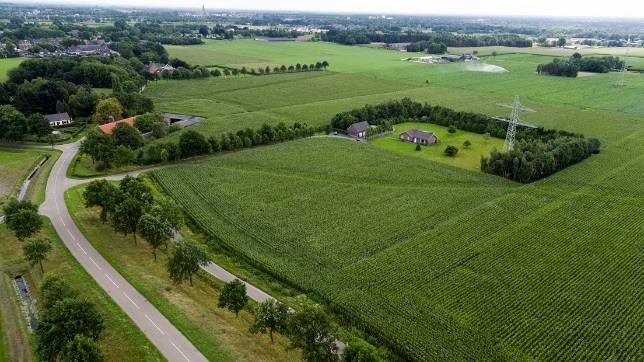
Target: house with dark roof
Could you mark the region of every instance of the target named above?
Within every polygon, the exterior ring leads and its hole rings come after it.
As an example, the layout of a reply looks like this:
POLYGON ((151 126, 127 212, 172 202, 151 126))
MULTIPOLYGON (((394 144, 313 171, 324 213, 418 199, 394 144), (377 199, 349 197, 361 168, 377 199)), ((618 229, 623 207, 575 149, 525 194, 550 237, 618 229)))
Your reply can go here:
POLYGON ((430 144, 434 144, 438 142, 437 136, 433 133, 420 130, 416 129, 411 129, 400 133, 399 138, 401 141, 408 142, 425 145, 430 144))
POLYGON ((59 126, 69 124, 73 122, 72 117, 66 112, 62 112, 64 113, 49 114, 44 116, 48 121, 51 127, 52 126, 59 126))
POLYGON ((368 122, 366 121, 361 121, 363 122, 359 122, 351 124, 347 129, 347 133, 352 136, 355 137, 362 138, 366 137, 366 131, 370 126, 368 122))

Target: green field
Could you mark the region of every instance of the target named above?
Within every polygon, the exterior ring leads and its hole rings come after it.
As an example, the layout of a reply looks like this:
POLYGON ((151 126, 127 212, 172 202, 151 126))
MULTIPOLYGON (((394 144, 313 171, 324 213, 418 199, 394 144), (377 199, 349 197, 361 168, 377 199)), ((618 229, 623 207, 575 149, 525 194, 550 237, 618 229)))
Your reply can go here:
POLYGON ((0 82, 4 81, 6 80, 8 75, 7 72, 11 69, 17 67, 25 58, 20 57, 18 58, 12 58, 0 59, 0 82))
POLYGON ((497 107, 497 103, 510 102, 515 95, 520 95, 523 103, 538 112, 522 115, 526 121, 549 127, 557 127, 584 132, 588 126, 595 127, 595 119, 623 119, 629 128, 637 117, 644 117, 644 103, 640 102, 644 90, 644 75, 627 73, 623 89, 612 87, 619 75, 615 73, 600 74, 572 79, 537 75, 535 71, 538 64, 551 61, 552 56, 515 53, 486 58, 483 62, 502 67, 508 71, 503 73, 489 73, 472 70, 472 64, 423 64, 402 62, 401 58, 414 54, 364 47, 352 47, 326 43, 305 43, 297 42, 271 43, 246 40, 229 42, 210 41, 200 46, 168 46, 170 54, 196 64, 223 64, 231 66, 247 66, 304 63, 326 60, 331 64, 330 71, 240 78, 161 81, 149 86, 146 91, 160 110, 201 115, 208 120, 193 129, 215 135, 248 127, 257 127, 266 122, 305 122, 311 125, 326 125, 336 113, 364 105, 409 96, 415 100, 448 106, 460 110, 507 116, 508 110, 497 107), (247 59, 261 55, 262 61, 247 59))
POLYGON ((406 123, 396 124, 394 132, 384 137, 377 138, 368 142, 376 146, 402 154, 420 157, 424 159, 435 161, 471 170, 476 170, 480 169, 480 160, 481 156, 488 156, 493 149, 501 150, 503 146, 503 140, 491 137, 484 137, 484 135, 458 130, 454 133, 449 133, 447 127, 432 124, 422 123, 406 123), (420 151, 415 151, 415 145, 408 142, 402 142, 399 138, 400 133, 410 129, 418 129, 435 133, 438 137, 440 143, 433 145, 422 146, 420 151), (459 151, 456 156, 449 157, 444 154, 444 150, 449 144, 458 147, 459 151), (462 144, 468 139, 472 145, 466 148, 462 144))
MULTIPOLYGON (((172 55, 196 64, 243 66, 304 63, 326 60, 332 65, 327 72, 228 79, 159 82, 147 90, 159 109, 204 115, 208 121, 193 128, 211 135, 281 121, 326 125, 337 112, 404 97, 473 112, 507 116, 509 111, 496 105, 520 94, 522 103, 538 112, 520 115, 528 123, 577 132, 602 140, 602 153, 531 185, 518 185, 475 171, 479 155, 489 150, 478 135, 471 135, 472 149, 446 164, 430 147, 418 152, 390 137, 364 143, 317 138, 239 152, 196 164, 155 171, 157 179, 203 229, 228 250, 242 255, 267 271, 329 301, 409 359, 434 360, 641 360, 644 334, 642 254, 644 175, 644 76, 628 72, 623 90, 612 86, 619 74, 597 74, 571 79, 535 75, 536 66, 562 54, 524 54, 522 50, 508 49, 508 54, 485 58, 483 62, 506 68, 506 73, 473 72, 469 64, 432 65, 401 62, 404 53, 364 47, 349 47, 326 43, 270 43, 250 41, 211 42, 199 47, 167 47, 172 55)), ((641 54, 629 53, 627 63, 638 65, 641 54)), ((440 133, 439 126, 422 125, 440 133)), ((502 140, 490 139, 499 149, 502 140)))

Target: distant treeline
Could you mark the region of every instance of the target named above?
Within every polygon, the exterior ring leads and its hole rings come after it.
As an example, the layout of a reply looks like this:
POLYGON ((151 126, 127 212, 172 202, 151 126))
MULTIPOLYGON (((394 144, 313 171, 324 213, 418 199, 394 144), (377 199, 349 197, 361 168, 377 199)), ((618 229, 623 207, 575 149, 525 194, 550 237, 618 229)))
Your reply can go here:
POLYGON ((401 33, 399 32, 388 32, 361 30, 337 30, 333 29, 320 36, 323 41, 333 42, 347 45, 364 44, 368 44, 372 42, 397 43, 415 43, 419 42, 440 43, 450 47, 471 47, 494 46, 525 47, 532 47, 532 41, 513 34, 487 35, 454 34, 447 32, 434 32, 430 33, 416 32, 401 33))
POLYGON ((624 62, 617 57, 610 56, 596 57, 583 57, 580 53, 575 53, 568 59, 562 59, 556 58, 550 63, 537 65, 537 73, 541 75, 549 75, 569 77, 577 77, 579 71, 598 73, 606 73, 612 70, 619 70, 624 66, 624 62))
MULTIPOLYGON (((600 141, 594 138, 588 139, 579 134, 563 131, 518 126, 516 137, 517 141, 513 150, 507 152, 493 151, 488 158, 482 157, 480 170, 519 182, 528 183, 545 177, 580 161, 599 151, 600 141)), ((369 105, 346 112, 339 113, 332 119, 331 128, 345 130, 354 122, 366 121, 372 125, 379 126, 412 121, 430 123, 445 126, 452 126, 462 130, 482 134, 486 133, 496 138, 506 138, 507 123, 493 119, 485 115, 469 112, 456 111, 449 108, 415 102, 407 97, 400 100, 394 100, 376 105, 369 105)))

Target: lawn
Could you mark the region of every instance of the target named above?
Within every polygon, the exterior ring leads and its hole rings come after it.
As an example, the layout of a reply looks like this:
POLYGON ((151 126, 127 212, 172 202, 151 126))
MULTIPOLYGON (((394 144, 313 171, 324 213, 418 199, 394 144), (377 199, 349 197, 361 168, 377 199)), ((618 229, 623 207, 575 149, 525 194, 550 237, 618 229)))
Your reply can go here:
POLYGON ((1 82, 5 81, 8 77, 8 71, 18 66, 22 61, 26 59, 27 58, 20 57, 16 58, 10 58, 0 59, 0 82, 1 82))
POLYGON ((45 151, 32 149, 28 150, 4 148, 0 148, 0 215, 4 214, 1 208, 8 199, 17 195, 17 193, 22 183, 35 166, 47 152, 45 151))
MULTIPOLYGON (((99 343, 107 361, 160 361, 165 360, 140 330, 120 309, 82 268, 68 251, 47 219, 44 219, 45 223, 41 235, 53 241, 53 250, 43 264, 45 273, 58 274, 66 280, 85 298, 93 302, 105 320, 105 329, 99 343)), ((25 277, 34 298, 38 300, 38 286, 43 277, 38 267, 31 269, 23 259, 21 244, 6 228, 4 224, 0 224, 0 247, 3 251, 0 255, 1 280, 0 289, 3 311, 2 327, 5 343, 4 347, 10 360, 15 361, 29 360, 35 345, 34 337, 27 332, 25 320, 18 307, 17 296, 12 286, 13 279, 17 274, 25 277)))
POLYGON ((501 150, 503 146, 504 140, 464 131, 458 130, 454 133, 449 133, 447 127, 432 124, 422 123, 411 123, 406 123, 396 124, 394 132, 386 136, 369 141, 372 145, 398 153, 410 156, 414 156, 433 161, 435 161, 470 170, 480 170, 480 156, 488 156, 493 149, 501 150), (416 151, 415 144, 400 141, 399 136, 400 133, 411 129, 419 129, 425 131, 432 132, 438 136, 439 143, 433 145, 421 146, 421 151, 416 151), (456 146, 459 150, 456 156, 451 157, 444 154, 444 150, 449 145, 456 146), (462 144, 467 140, 471 141, 471 146, 466 147, 462 144))
POLYGON ((92 244, 112 265, 195 345, 211 361, 255 361, 298 360, 300 353, 296 350, 286 351, 287 338, 277 336, 275 344, 271 344, 267 336, 251 334, 248 329, 253 317, 248 308, 240 313, 239 319, 231 312, 216 307, 218 296, 223 284, 201 271, 194 280, 194 288, 186 283, 177 287, 171 283, 165 265, 169 251, 161 250, 158 254, 158 261, 154 261, 151 250, 145 242, 139 238, 139 244, 135 246, 131 236, 126 237, 113 231, 109 225, 100 223, 98 209, 85 209, 81 196, 85 186, 78 186, 66 192, 65 199, 75 223, 92 244))

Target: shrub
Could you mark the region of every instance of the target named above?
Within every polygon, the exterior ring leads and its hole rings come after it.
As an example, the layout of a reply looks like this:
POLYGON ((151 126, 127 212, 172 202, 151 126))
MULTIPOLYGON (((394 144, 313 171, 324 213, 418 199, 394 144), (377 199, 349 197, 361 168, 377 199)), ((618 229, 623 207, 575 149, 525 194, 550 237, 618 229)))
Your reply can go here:
POLYGON ((453 157, 458 153, 458 149, 457 147, 452 145, 448 145, 445 149, 444 151, 445 155, 450 156, 448 157, 453 157))

